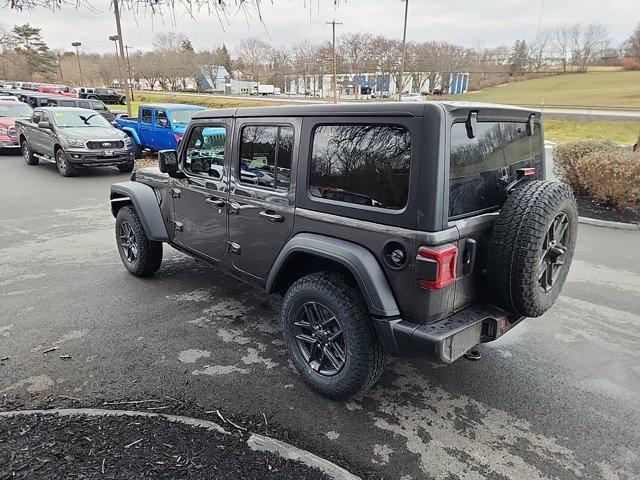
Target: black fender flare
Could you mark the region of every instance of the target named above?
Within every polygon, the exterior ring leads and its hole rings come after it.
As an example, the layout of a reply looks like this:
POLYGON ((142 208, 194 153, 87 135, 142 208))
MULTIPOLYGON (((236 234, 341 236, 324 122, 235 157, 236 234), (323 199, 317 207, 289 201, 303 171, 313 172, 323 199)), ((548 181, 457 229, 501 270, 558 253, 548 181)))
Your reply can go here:
POLYGON ((126 202, 130 200, 136 210, 137 215, 140 219, 146 234, 150 240, 169 242, 169 237, 167 231, 157 198, 153 188, 145 184, 131 181, 112 184, 110 193, 111 211, 115 218, 119 209, 117 202, 126 202))
POLYGON ((306 233, 301 233, 291 238, 281 250, 272 267, 267 278, 266 288, 269 293, 273 292, 278 278, 288 258, 295 253, 306 253, 334 261, 342 265, 352 273, 358 284, 371 314, 380 317, 390 317, 399 316, 400 312, 387 279, 379 263, 371 252, 360 245, 348 241, 316 234, 306 233))

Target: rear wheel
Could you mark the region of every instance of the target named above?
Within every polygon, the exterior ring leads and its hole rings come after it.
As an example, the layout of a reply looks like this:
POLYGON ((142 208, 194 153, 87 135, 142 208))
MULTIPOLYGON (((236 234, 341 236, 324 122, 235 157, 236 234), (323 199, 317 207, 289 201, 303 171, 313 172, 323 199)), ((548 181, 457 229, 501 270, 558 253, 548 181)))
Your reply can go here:
POLYGON ((130 273, 136 276, 143 277, 149 276, 156 272, 161 266, 163 250, 162 247, 162 242, 153 241, 148 239, 141 222, 135 210, 132 206, 124 206, 119 211, 116 218, 116 238, 118 250, 122 261, 125 266, 130 273))
POLYGON ((77 168, 72 165, 68 160, 66 154, 62 148, 58 148, 55 153, 56 166, 61 176, 66 177, 70 177, 75 176, 77 172, 77 168))
POLYGON ((33 153, 30 147, 28 140, 24 139, 21 146, 23 157, 27 165, 39 165, 39 160, 33 153))
POLYGON ((284 338, 289 355, 301 376, 316 390, 322 394, 337 399, 346 399, 374 385, 383 373, 385 352, 376 334, 368 311, 358 291, 351 286, 342 275, 331 272, 310 274, 300 279, 291 286, 285 296, 282 308, 282 322, 284 338))
POLYGON ((570 187, 563 183, 540 181, 528 181, 509 195, 494 226, 487 256, 488 277, 494 298, 500 306, 521 316, 534 317, 542 315, 556 300, 566 280, 575 248, 578 218, 576 203, 570 187))

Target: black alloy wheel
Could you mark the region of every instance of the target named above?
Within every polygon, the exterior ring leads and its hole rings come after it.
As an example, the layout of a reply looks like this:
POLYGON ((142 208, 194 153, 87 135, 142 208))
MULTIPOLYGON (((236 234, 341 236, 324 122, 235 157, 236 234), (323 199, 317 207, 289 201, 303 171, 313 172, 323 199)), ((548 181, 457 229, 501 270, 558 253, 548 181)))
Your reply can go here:
POLYGON ((555 284, 565 264, 565 254, 567 249, 564 245, 564 240, 569 224, 569 220, 566 213, 560 212, 554 219, 545 237, 542 248, 542 253, 538 273, 538 283, 541 291, 545 293, 549 292, 555 284))
POLYGON ((134 263, 138 257, 138 248, 134 231, 129 222, 125 220, 120 223, 120 230, 119 234, 120 244, 123 250, 124 254, 126 258, 129 262, 134 263))
POLYGON ((346 346, 343 332, 335 316, 328 307, 318 302, 306 302, 298 310, 294 326, 294 330, 297 346, 303 358, 312 370, 324 376, 333 376, 339 373, 345 365, 346 359, 346 346))

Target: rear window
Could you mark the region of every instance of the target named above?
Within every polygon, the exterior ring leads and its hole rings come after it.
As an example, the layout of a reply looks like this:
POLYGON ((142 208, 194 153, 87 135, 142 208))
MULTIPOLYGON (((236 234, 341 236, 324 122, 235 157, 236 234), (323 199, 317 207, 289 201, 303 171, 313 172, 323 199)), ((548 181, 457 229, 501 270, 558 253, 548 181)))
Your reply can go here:
POLYGON ((329 200, 365 206, 399 210, 406 206, 408 196, 411 149, 410 133, 405 127, 397 125, 351 125, 323 125, 316 128, 314 132, 309 184, 310 192, 313 196, 329 200))
POLYGON ((540 178, 542 165, 542 146, 539 125, 535 126, 533 135, 528 135, 526 123, 500 122, 477 122, 474 138, 468 138, 465 123, 453 123, 451 131, 449 218, 457 218, 499 208, 505 199, 507 186, 516 179, 517 169, 532 167, 536 169, 536 178, 540 178))

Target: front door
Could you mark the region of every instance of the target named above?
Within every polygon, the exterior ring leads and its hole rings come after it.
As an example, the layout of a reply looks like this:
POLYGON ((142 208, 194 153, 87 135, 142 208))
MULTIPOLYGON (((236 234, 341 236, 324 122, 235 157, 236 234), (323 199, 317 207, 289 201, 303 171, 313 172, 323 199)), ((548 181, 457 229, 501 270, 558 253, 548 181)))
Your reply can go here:
POLYGON ((155 142, 154 147, 159 150, 166 149, 174 149, 177 141, 173 137, 172 129, 167 114, 165 110, 156 110, 154 120, 154 124, 155 128, 154 137, 155 142))
POLYGON ((225 166, 230 144, 231 120, 208 120, 204 123, 195 123, 187 133, 186 142, 181 150, 181 168, 186 178, 173 178, 171 192, 173 199, 173 223, 175 230, 175 243, 192 251, 216 261, 221 260, 227 246, 227 221, 228 177, 225 166))
POLYGON ((138 132, 141 138, 140 138, 143 147, 149 147, 153 148, 155 146, 153 140, 153 118, 152 109, 148 108, 141 108, 140 110, 139 127, 138 132))
POLYGON ((231 186, 229 198, 229 248, 233 265, 236 269, 261 279, 266 277, 276 257, 292 233, 294 216, 294 189, 295 167, 298 154, 298 140, 300 133, 300 121, 296 119, 262 119, 237 119, 236 125, 233 157, 231 161, 231 186))

